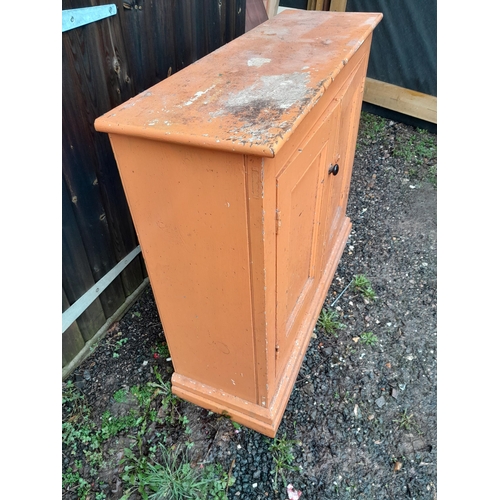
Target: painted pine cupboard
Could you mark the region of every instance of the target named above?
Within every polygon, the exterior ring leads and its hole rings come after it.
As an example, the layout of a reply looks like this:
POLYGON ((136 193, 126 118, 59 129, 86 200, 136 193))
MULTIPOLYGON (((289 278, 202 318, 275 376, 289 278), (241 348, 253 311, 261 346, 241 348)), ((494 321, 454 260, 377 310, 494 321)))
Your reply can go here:
POLYGON ((227 414, 235 421, 273 438, 276 434, 315 325, 351 229, 346 210, 372 32, 383 16, 377 13, 345 13, 287 10, 95 120, 96 129, 109 135, 143 254, 173 363, 172 390, 178 396, 212 411, 227 414))

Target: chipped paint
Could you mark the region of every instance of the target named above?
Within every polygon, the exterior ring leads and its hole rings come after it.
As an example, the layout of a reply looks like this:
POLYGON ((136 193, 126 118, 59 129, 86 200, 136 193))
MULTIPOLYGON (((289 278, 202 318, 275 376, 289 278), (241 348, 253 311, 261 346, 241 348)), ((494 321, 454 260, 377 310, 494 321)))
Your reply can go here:
POLYGON ((265 76, 261 76, 258 81, 250 86, 230 95, 226 102, 226 108, 235 108, 243 106, 251 106, 268 100, 273 107, 281 109, 287 109, 306 97, 308 92, 309 73, 293 72, 294 73, 265 76))
POLYGON ((247 61, 247 65, 250 67, 260 67, 264 64, 270 63, 272 59, 259 57, 255 57, 253 58, 252 58, 247 61))
POLYGON ((184 144, 195 145, 267 157, 274 157, 293 132, 345 65, 364 42, 381 18, 379 14, 351 13, 339 17, 337 13, 289 10, 262 24, 223 47, 215 51, 116 108, 110 115, 96 121, 96 128, 107 133, 127 134, 184 144))
POLYGON ((193 104, 195 102, 202 96, 208 92, 215 87, 215 84, 213 85, 205 90, 206 91, 199 91, 194 94, 193 98, 183 103, 184 106, 189 106, 193 104))

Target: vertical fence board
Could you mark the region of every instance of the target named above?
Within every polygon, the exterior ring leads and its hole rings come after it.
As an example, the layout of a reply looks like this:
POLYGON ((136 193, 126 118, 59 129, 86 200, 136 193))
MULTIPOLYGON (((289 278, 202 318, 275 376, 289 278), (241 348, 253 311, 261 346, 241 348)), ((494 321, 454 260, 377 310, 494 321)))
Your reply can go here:
MULTIPOLYGON (((117 262, 113 249, 107 215, 103 205, 97 170, 98 161, 94 143, 93 121, 97 115, 97 108, 105 106, 106 98, 95 90, 101 87, 103 79, 95 63, 95 55, 99 53, 99 45, 95 36, 88 36, 90 32, 95 32, 95 23, 63 33, 63 172, 73 203, 73 208, 91 267, 95 281, 103 277, 117 262), (104 101, 99 107, 99 100, 104 101)), ((125 297, 119 277, 100 297, 107 318, 124 302, 125 297)))
MULTIPOLYGON (((63 179, 62 188, 62 264, 63 269, 62 276, 63 287, 70 305, 79 299, 86 291, 92 287, 95 283, 78 227, 74 216, 68 191, 63 179)), ((80 317, 77 322, 85 342, 90 340, 93 336, 105 322, 106 318, 100 302, 98 298, 80 317)))
MULTIPOLYGON (((78 326, 76 322, 73 322, 70 326, 64 333, 62 337, 62 367, 69 363, 80 351, 84 346, 85 342, 78 326)), ((62 308, 63 312, 68 309, 70 305, 65 292, 63 288, 62 293, 62 308)))

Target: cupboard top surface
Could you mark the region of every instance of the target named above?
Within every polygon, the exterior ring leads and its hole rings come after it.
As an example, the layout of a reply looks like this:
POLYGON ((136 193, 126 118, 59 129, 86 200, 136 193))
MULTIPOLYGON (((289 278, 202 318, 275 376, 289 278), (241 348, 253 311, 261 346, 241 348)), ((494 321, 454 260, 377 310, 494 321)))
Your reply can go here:
POLYGON ((110 111, 95 121, 95 127, 99 131, 262 156, 273 157, 381 20, 382 13, 346 13, 294 10, 285 11, 110 111))

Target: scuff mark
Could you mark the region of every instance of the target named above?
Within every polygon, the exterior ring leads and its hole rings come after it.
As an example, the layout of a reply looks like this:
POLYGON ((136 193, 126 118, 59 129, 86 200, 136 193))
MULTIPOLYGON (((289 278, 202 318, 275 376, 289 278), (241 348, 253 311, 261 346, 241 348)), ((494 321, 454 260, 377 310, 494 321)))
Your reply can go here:
POLYGON ((199 91, 195 93, 194 97, 184 103, 184 106, 188 106, 192 104, 196 101, 202 96, 215 87, 215 84, 213 85, 204 91, 199 91))

